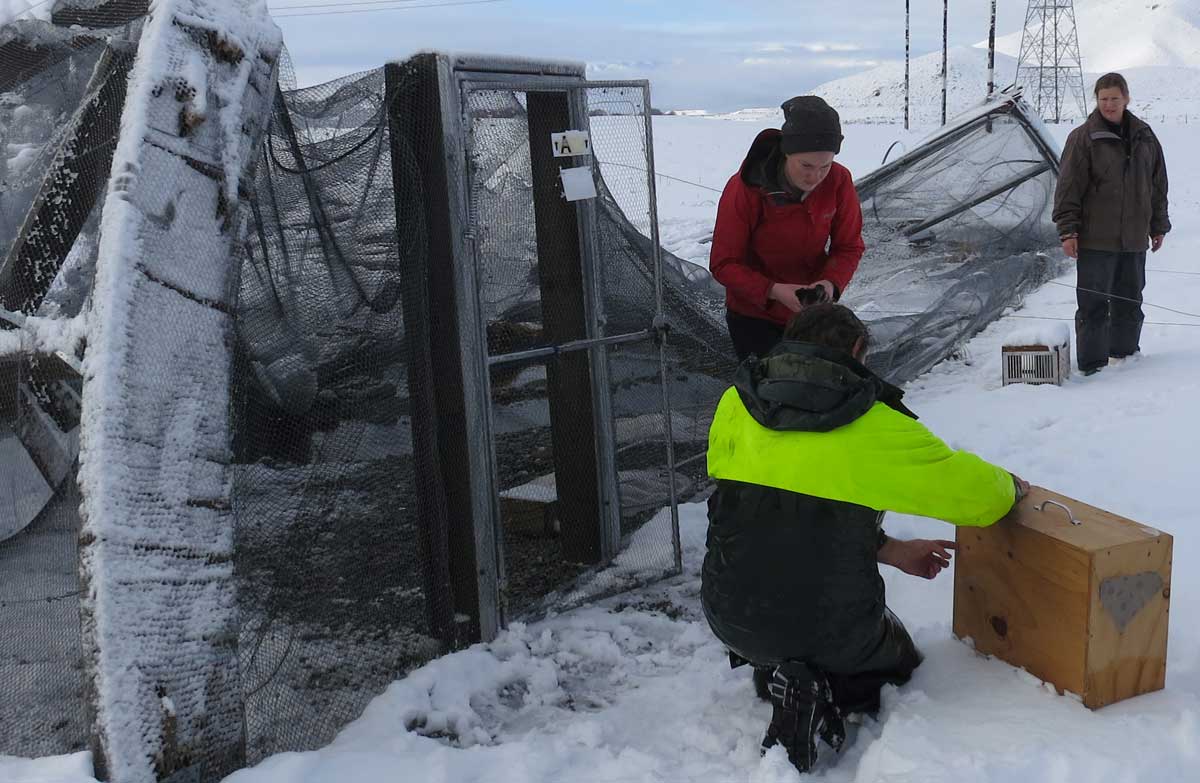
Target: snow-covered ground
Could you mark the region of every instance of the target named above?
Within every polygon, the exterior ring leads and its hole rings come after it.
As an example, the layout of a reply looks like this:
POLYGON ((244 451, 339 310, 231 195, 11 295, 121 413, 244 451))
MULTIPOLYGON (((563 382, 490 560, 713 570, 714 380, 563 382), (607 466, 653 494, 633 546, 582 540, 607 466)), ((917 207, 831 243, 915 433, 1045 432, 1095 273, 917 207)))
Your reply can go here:
MULTIPOLYGON (((885 569, 890 605, 906 622, 927 657, 909 686, 886 690, 879 720, 861 725, 835 766, 822 762, 815 776, 831 781, 933 782, 1194 781, 1200 776, 1200 628, 1190 622, 1200 609, 1200 537, 1195 524, 1195 444, 1200 437, 1200 317, 1148 307, 1142 357, 1057 387, 1001 386, 999 355, 1004 338, 1034 323, 1070 323, 1074 308, 1073 276, 1067 274, 968 343, 966 360, 947 361, 909 385, 907 400, 929 426, 956 446, 970 449, 1034 482, 1174 534, 1175 551, 1166 689, 1093 712, 1002 662, 981 657, 950 635, 952 573, 928 583, 885 569)), ((758 748, 770 710, 753 696, 748 669, 731 670, 702 617, 697 596, 706 522, 702 505, 681 508, 684 574, 668 581, 527 626, 514 625, 496 641, 434 661, 393 685, 331 744, 318 752, 280 754, 227 778, 227 783, 306 783, 346 781, 669 783, 688 781, 783 783, 801 780, 779 748, 760 758, 758 748)), ((1162 252, 1150 257, 1146 300, 1155 305, 1200 315, 1200 153, 1194 152, 1194 127, 1157 126, 1171 171, 1174 230, 1162 252)), ((655 123, 658 172, 718 189, 735 169, 759 124, 666 116, 655 123)), ((664 177, 658 181, 664 243, 702 262, 718 194, 664 177)), ((0 759, 0 779, 8 783, 90 783, 86 755, 29 762, 0 759)), ((843 159, 858 176, 875 166, 891 141, 903 137, 911 148, 917 137, 890 126, 847 126, 843 159)), ((892 515, 885 526, 893 536, 949 537, 953 529, 939 522, 892 515)))

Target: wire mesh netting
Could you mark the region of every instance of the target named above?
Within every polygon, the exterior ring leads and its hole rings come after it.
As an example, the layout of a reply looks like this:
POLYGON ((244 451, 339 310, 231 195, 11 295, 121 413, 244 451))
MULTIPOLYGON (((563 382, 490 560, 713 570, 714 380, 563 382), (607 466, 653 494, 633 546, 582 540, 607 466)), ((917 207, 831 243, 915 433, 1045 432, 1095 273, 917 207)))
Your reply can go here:
POLYGON ((656 228, 650 185, 649 108, 643 86, 572 87, 555 92, 475 87, 464 92, 469 137, 471 221, 488 342, 497 482, 504 554, 504 598, 508 618, 563 607, 660 577, 678 568, 678 548, 671 506, 673 494, 692 495, 697 482, 671 470, 668 451, 672 430, 684 436, 688 454, 695 454, 698 425, 686 415, 672 414, 669 429, 664 396, 664 368, 677 366, 679 358, 670 341, 666 364, 655 327, 661 313, 658 262, 651 240, 656 228), (557 181, 560 168, 583 168, 595 177, 599 197, 576 208, 561 195, 557 181), (582 127, 590 131, 590 153, 553 162, 549 134, 582 127))
POLYGON ((386 93, 383 68, 316 87, 280 94, 257 173, 251 234, 247 241, 238 309, 235 438, 236 565, 243 628, 240 641, 250 757, 324 744, 390 681, 443 650, 426 603, 447 599, 426 594, 416 494, 418 482, 432 480, 415 472, 408 384, 413 348, 407 341, 404 306, 423 295, 424 280, 411 260, 426 253, 421 174, 410 155, 437 137, 435 117, 412 117, 411 138, 393 139, 387 106, 407 84, 386 93), (408 152, 408 158, 392 161, 396 149, 408 152))
MULTIPOLYGON (((0 29, 0 621, 0 753, 34 756, 81 750, 86 745, 88 728, 84 689, 78 560, 79 495, 74 476, 79 440, 81 389, 76 318, 87 306, 95 270, 99 225, 134 46, 121 32, 136 35, 135 24, 122 31, 108 30, 107 41, 88 28, 25 20, 0 29)), ((136 13, 121 22, 136 22, 136 13)))
POLYGON ((859 180, 868 251, 842 301, 871 323, 874 345, 867 364, 894 382, 909 381, 961 347, 965 341, 1056 273, 1058 263, 1040 251, 1056 245, 1056 231, 1050 218, 1058 167, 1054 144, 1039 120, 1032 116, 1017 94, 1003 94, 954 120, 914 151, 859 180))

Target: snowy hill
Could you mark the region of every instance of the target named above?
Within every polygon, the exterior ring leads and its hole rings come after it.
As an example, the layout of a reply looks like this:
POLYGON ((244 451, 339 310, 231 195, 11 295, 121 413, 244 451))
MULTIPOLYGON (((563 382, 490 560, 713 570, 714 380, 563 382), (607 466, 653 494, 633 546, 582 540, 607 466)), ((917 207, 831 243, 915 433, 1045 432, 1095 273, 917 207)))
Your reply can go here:
MULTIPOLYGON (((815 89, 814 93, 820 95, 833 105, 851 122, 901 122, 903 117, 904 71, 903 61, 885 65, 867 72, 829 82, 815 89)), ((986 96, 987 74, 987 51, 966 47, 955 47, 948 52, 947 105, 948 117, 977 105, 986 96)), ((913 125, 939 124, 941 115, 942 65, 941 51, 913 58, 911 63, 910 84, 910 118, 913 125)), ((997 53, 995 82, 999 88, 1012 82, 1016 72, 1016 59, 997 53)))
MULTIPOLYGON (((1100 74, 1118 69, 1130 80, 1134 111, 1150 120, 1200 121, 1200 4, 1194 0, 1076 0, 1076 11, 1085 84, 1088 90, 1100 74)), ((839 110, 845 123, 893 123, 903 121, 904 62, 895 60, 870 70, 819 85, 810 92, 824 98, 839 110)), ((951 116, 976 104, 984 95, 987 78, 986 40, 970 46, 952 47, 949 53, 948 112, 951 116)), ((941 51, 934 51, 911 60, 911 123, 918 126, 940 123, 941 107, 941 51)), ((1020 30, 997 39, 996 82, 1001 87, 1014 81, 1022 34, 1020 30)), ((753 121, 780 121, 778 108, 746 109, 721 116, 729 119, 753 121)))
MULTIPOLYGON (((1178 119, 1185 114, 1192 121, 1200 121, 1200 45, 1200 4, 1193 0, 1075 0, 1076 16, 1085 83, 1088 89, 1098 76, 1109 71, 1120 71, 1130 82, 1134 111, 1150 119, 1178 119)), ((1012 58, 1019 57, 1021 35, 1019 31, 997 39, 997 50, 1012 58)), ((986 47, 986 42, 979 42, 976 47, 986 47)))
MULTIPOLYGON (((900 61, 886 64, 870 70, 829 82, 815 88, 811 92, 824 98, 839 111, 843 121, 853 123, 897 123, 903 120, 904 63, 900 61)), ((948 112, 951 116, 979 103, 986 95, 987 52, 968 47, 956 47, 949 51, 948 112)), ((914 58, 911 64, 911 121, 913 125, 940 124, 941 78, 941 51, 914 58)), ((752 121, 781 120, 781 112, 776 108, 747 109, 720 116, 730 119, 752 121)), ((1012 82, 1016 69, 1016 58, 998 54, 996 65, 996 84, 1002 86, 1012 82)))
MULTIPOLYGON (((1193 0, 1076 0, 1075 5, 1081 55, 1085 72, 1100 74, 1107 72, 1153 67, 1200 69, 1200 4, 1193 0)), ((1019 56, 1021 36, 1019 32, 997 38, 997 50, 1015 58, 1019 56)), ((1195 92, 1195 84, 1188 86, 1195 92)))

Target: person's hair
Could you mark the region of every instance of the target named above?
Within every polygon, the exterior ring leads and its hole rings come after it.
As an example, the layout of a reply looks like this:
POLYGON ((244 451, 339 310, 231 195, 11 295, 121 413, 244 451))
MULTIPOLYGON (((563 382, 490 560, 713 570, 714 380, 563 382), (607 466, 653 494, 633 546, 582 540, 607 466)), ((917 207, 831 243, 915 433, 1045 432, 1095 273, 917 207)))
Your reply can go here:
POLYGON ((792 317, 786 326, 783 335, 784 339, 800 341, 819 345, 841 351, 853 356, 855 343, 862 339, 862 351, 866 351, 870 338, 868 327, 848 308, 842 305, 833 303, 822 303, 806 307, 792 317))
POLYGON ((1105 74, 1098 79, 1094 88, 1094 94, 1096 98, 1102 89, 1119 88, 1123 96, 1129 97, 1129 89, 1127 81, 1120 73, 1112 72, 1105 74))

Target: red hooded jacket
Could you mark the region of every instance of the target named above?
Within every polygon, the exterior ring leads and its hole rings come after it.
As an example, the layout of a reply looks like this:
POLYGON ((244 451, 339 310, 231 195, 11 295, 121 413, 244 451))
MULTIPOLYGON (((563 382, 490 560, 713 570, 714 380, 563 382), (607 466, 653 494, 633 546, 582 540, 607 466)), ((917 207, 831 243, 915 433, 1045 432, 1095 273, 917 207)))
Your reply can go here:
POLYGON ((850 171, 835 162, 826 178, 800 202, 777 185, 780 156, 778 149, 780 130, 767 128, 757 136, 739 172, 728 181, 719 203, 710 256, 710 272, 726 289, 726 309, 739 314, 785 324, 793 313, 780 303, 766 298, 772 283, 811 284, 826 278, 835 285, 837 298, 850 282, 864 252, 861 209, 850 171))

